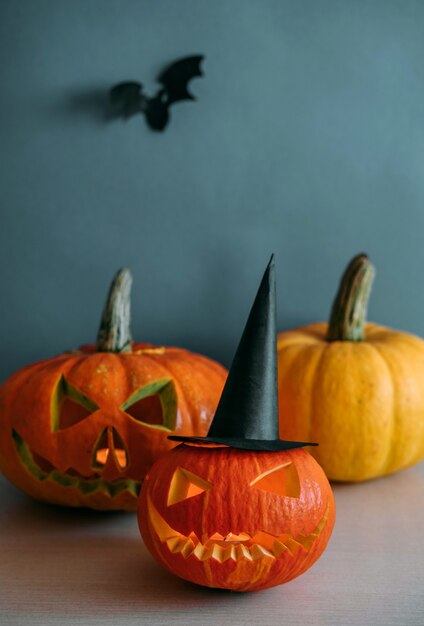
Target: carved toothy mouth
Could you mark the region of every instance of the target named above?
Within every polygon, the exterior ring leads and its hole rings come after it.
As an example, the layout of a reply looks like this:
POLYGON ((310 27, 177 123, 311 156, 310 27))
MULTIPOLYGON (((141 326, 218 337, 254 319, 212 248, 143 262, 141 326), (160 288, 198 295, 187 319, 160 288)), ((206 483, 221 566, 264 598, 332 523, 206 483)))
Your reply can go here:
POLYGON ((101 492, 112 498, 115 497, 125 490, 129 491, 134 497, 138 497, 141 487, 141 482, 128 478, 121 478, 107 481, 93 473, 91 476, 84 476, 73 468, 69 468, 64 472, 60 472, 52 466, 50 462, 34 452, 16 431, 12 429, 12 436, 18 456, 27 471, 35 478, 39 481, 50 480, 64 487, 76 488, 86 495, 97 492, 101 492))
POLYGON ((308 552, 325 527, 328 518, 330 507, 328 506, 324 515, 314 530, 308 535, 299 534, 295 538, 289 534, 283 534, 276 536, 263 531, 256 532, 253 536, 246 533, 235 534, 231 532, 224 536, 218 533, 200 540, 194 532, 186 536, 172 528, 159 513, 149 497, 148 502, 149 518, 156 533, 162 543, 167 545, 170 552, 182 555, 185 559, 192 555, 201 561, 212 559, 222 563, 228 560, 239 561, 243 559, 254 561, 264 557, 275 559, 287 550, 289 554, 295 554, 300 548, 308 552))

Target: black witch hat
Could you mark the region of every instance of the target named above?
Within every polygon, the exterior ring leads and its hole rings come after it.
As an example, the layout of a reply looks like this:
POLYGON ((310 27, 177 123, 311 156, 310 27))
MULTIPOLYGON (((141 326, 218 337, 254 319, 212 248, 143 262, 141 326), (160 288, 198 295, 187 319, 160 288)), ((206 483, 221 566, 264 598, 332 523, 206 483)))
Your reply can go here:
POLYGON ((262 280, 237 350, 219 403, 208 433, 206 437, 168 436, 170 440, 201 444, 222 444, 245 450, 272 451, 287 450, 316 444, 304 442, 287 441, 279 439, 278 418, 277 368, 276 335, 276 298, 274 256, 272 256, 262 280))

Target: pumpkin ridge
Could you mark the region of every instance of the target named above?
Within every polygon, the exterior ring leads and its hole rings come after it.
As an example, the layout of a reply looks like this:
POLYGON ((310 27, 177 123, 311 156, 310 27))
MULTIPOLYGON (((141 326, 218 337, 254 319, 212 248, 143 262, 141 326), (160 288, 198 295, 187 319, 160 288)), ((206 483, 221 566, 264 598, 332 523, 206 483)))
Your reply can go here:
MULTIPOLYGON (((331 349, 331 343, 329 347, 325 346, 315 363, 311 377, 311 390, 309 398, 308 424, 307 426, 308 430, 307 441, 314 441, 313 437, 315 437, 314 433, 317 427, 315 415, 319 415, 319 410, 315 411, 317 402, 316 396, 317 394, 317 388, 320 382, 320 378, 319 373, 326 355, 327 351, 326 347, 331 349)), ((317 439, 319 441, 319 435, 317 439)), ((317 454, 319 455, 319 450, 317 454)))
MULTIPOLYGON (((279 414, 281 413, 282 407, 286 400, 286 379, 290 380, 294 372, 296 372, 298 362, 301 358, 301 348, 299 348, 299 344, 288 344, 285 349, 285 358, 283 364, 279 358, 277 370, 278 372, 278 385, 280 390, 279 399, 279 414)), ((285 420, 283 424, 280 418, 279 420, 279 434, 282 439, 293 439, 297 420, 293 419, 289 408, 288 413, 290 419, 285 420)), ((306 440, 305 430, 296 431, 296 437, 306 440)))
MULTIPOLYGON (((20 369, 5 382, 1 387, 2 396, 4 391, 5 400, 7 401, 7 406, 5 405, 5 413, 9 413, 17 398, 22 392, 21 386, 26 384, 29 378, 35 376, 46 367, 54 371, 60 364, 64 360, 67 364, 69 357, 67 354, 67 359, 62 358, 66 355, 59 355, 51 359, 44 359, 20 369), (11 390, 6 392, 6 383, 11 385, 11 390)), ((64 374, 62 369, 62 374, 58 373, 58 379, 64 374)))
MULTIPOLYGON (((207 512, 209 503, 210 495, 210 491, 207 491, 204 495, 203 502, 201 520, 202 518, 202 524, 201 528, 202 532, 202 539, 206 531, 205 525, 207 518, 207 512)), ((205 573, 208 584, 213 583, 213 576, 212 572, 211 565, 208 561, 204 561, 204 567, 205 573)))
POLYGON ((323 465, 332 479, 344 481, 351 480, 352 475, 358 476, 360 480, 366 480, 375 474, 376 468, 384 465, 391 439, 390 433, 393 426, 394 396, 393 381, 388 365, 379 352, 374 350, 372 345, 367 340, 356 344, 352 342, 339 343, 339 360, 343 366, 343 376, 337 372, 336 363, 328 362, 325 372, 328 378, 330 370, 335 377, 337 389, 344 389, 342 396, 336 390, 335 397, 330 401, 333 429, 323 419, 323 465), (330 439, 330 434, 335 432, 341 432, 347 438, 343 458, 335 453, 338 447, 335 441, 330 439), (390 393, 390 406, 387 401, 381 404, 382 394, 390 393), (354 425, 349 437, 348 421, 354 425), (384 376, 381 375, 380 369, 384 369, 384 376), (347 405, 343 406, 343 395, 347 405), (350 470, 340 469, 347 466, 350 470), (388 422, 388 429, 383 425, 388 422), (364 413, 364 406, 368 408, 364 413))
MULTIPOLYGON (((131 396, 133 395, 134 391, 133 387, 135 386, 133 383, 133 369, 131 369, 124 367, 125 359, 132 355, 132 351, 130 352, 118 353, 118 360, 122 369, 124 373, 125 379, 125 393, 126 399, 124 403, 120 405, 120 409, 125 412, 126 411, 125 406, 131 396)), ((142 356, 145 358, 145 355, 142 356)))
POLYGON ((74 380, 79 378, 79 368, 90 363, 91 359, 96 358, 98 359, 101 355, 102 360, 98 366, 98 367, 112 354, 110 353, 92 352, 94 353, 76 353, 71 355, 71 358, 68 358, 61 371, 63 377, 67 379, 69 378, 72 385, 74 387, 83 395, 88 395, 87 388, 74 380))
MULTIPOLYGON (((391 444, 387 461, 385 465, 385 473, 391 473, 407 467, 422 459, 422 445, 418 439, 416 439, 412 454, 410 451, 406 459, 404 452, 402 461, 399 465, 399 460, 394 460, 395 455, 399 446, 397 441, 398 433, 404 429, 403 423, 399 422, 399 416, 402 412, 402 407, 399 406, 399 393, 395 384, 394 380, 396 373, 393 368, 393 364, 389 355, 385 355, 380 346, 373 345, 381 355, 385 362, 391 375, 391 379, 393 383, 394 395, 395 400, 394 405, 394 415, 393 432, 391 440, 391 444)), ((387 347, 392 353, 396 353, 396 346, 391 346, 388 342, 387 347)), ((393 359, 397 358, 393 355, 393 359)))
POLYGON ((394 379, 393 372, 387 359, 376 342, 368 342, 368 345, 374 349, 379 354, 387 369, 392 387, 392 397, 393 399, 391 413, 392 416, 390 430, 390 436, 388 442, 388 446, 386 458, 379 471, 383 474, 389 472, 390 464, 395 448, 396 437, 397 411, 398 394, 394 379))

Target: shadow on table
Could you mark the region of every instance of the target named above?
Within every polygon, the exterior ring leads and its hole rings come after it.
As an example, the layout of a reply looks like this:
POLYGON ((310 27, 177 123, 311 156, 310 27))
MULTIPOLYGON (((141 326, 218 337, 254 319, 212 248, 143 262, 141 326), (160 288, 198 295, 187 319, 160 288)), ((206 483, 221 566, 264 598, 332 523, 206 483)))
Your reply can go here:
MULTIPOLYGON (((221 614, 231 607, 247 618, 257 605, 257 594, 237 594, 195 586, 169 574, 152 559, 143 544, 138 531, 136 515, 129 513, 110 513, 55 507, 33 501, 3 483, 0 487, 0 500, 5 507, 0 519, 0 607, 10 613, 26 612, 36 614, 51 613, 78 616, 134 615, 147 621, 153 615, 164 623, 171 623, 178 614, 182 620, 187 612, 196 611, 213 620, 218 605, 221 614)), ((387 539, 382 531, 387 523, 403 536, 418 536, 421 531, 422 505, 424 494, 424 472, 418 466, 388 477, 363 483, 333 485, 337 504, 337 522, 328 550, 318 565, 305 575, 286 586, 260 593, 262 599, 269 594, 277 593, 281 604, 315 595, 313 582, 335 557, 334 550, 358 553, 362 544, 371 547, 376 558, 386 559, 387 539), (350 538, 346 549, 346 535, 350 538)), ((331 578, 331 570, 327 568, 327 576, 331 578)))
POLYGON ((13 494, 13 505, 9 507, 8 514, 1 521, 1 528, 13 527, 15 533, 21 530, 27 532, 30 518, 32 531, 41 532, 47 532, 52 524, 59 532, 66 533, 68 528, 75 529, 76 525, 79 529, 87 529, 91 526, 96 526, 103 523, 108 527, 118 522, 122 523, 126 520, 130 522, 137 516, 134 512, 114 511, 100 511, 89 509, 68 507, 64 507, 35 500, 28 496, 15 490, 17 494, 13 494))
MULTIPOLYGON (((135 613, 142 615, 152 613, 164 615, 208 606, 213 607, 218 595, 221 608, 223 603, 234 601, 234 593, 196 586, 171 575, 154 561, 143 544, 138 531, 136 514, 116 512, 109 513, 77 509, 66 509, 37 502, 23 496, 15 499, 7 515, 2 516, 0 547, 2 558, 0 562, 0 579, 7 582, 0 591, 0 603, 4 611, 20 611, 69 613, 75 615, 101 615, 112 612, 135 613), (16 584, 27 593, 15 593, 16 584)), ((244 606, 251 594, 237 594, 244 606)))

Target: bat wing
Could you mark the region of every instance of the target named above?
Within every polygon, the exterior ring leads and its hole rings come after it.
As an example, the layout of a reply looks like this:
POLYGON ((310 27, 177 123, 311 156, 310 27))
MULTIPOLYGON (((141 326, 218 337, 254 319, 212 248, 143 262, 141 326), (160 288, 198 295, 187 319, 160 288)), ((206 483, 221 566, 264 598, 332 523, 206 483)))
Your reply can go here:
POLYGON ((159 76, 158 81, 163 86, 167 96, 167 103, 168 105, 181 100, 195 100, 194 96, 188 91, 188 84, 191 79, 203 75, 200 67, 201 61, 205 58, 202 54, 183 58, 169 65, 159 76))
POLYGON ((110 101, 112 106, 119 115, 126 119, 142 111, 145 98, 142 94, 143 84, 136 82, 124 82, 116 85, 110 91, 110 101))

